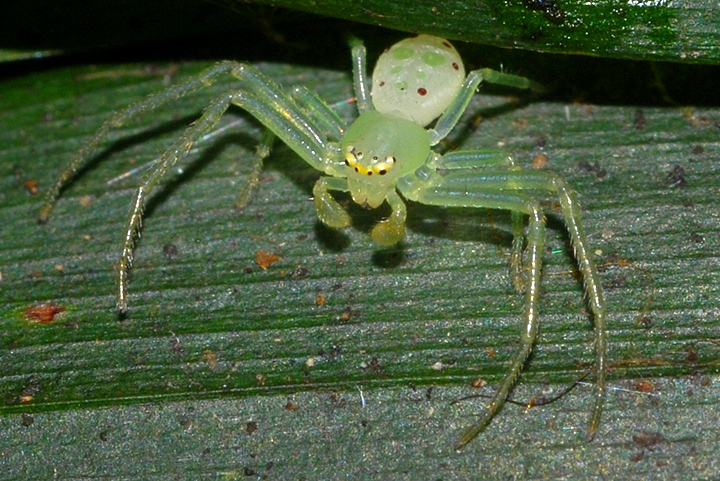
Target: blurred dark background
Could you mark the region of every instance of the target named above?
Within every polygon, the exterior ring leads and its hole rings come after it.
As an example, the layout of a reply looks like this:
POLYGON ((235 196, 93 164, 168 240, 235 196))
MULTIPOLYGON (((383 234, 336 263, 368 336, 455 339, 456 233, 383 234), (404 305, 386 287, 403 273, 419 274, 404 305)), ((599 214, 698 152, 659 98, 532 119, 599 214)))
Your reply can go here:
MULTIPOLYGON (((407 34, 364 24, 249 3, 231 9, 203 0, 158 0, 151 2, 135 0, 88 2, 84 1, 10 0, 0 3, 0 48, 38 53, 30 58, 0 63, 0 81, 34 71, 75 64, 224 59, 294 63, 349 71, 346 41, 348 33, 361 37, 375 54, 407 34)), ((548 54, 467 44, 456 42, 470 68, 484 67, 499 68, 535 79, 547 87, 549 96, 560 101, 600 104, 643 105, 716 105, 720 100, 720 67, 669 63, 607 59, 573 55, 548 54)))

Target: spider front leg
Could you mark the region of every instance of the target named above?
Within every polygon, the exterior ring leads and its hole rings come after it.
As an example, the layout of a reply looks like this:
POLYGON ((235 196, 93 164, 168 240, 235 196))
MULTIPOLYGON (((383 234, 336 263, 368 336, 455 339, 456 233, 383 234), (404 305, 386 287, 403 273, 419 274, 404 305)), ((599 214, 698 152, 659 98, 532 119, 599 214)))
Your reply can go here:
POLYGON ((93 159, 93 155, 106 139, 112 131, 126 124, 127 122, 145 112, 151 111, 157 107, 208 86, 213 83, 220 77, 227 74, 232 68, 231 63, 225 62, 213 66, 197 76, 170 88, 162 93, 151 96, 143 100, 133 104, 118 112, 105 122, 88 143, 83 146, 74 156, 68 165, 59 176, 57 181, 47 192, 38 219, 41 224, 46 222, 62 190, 77 173, 93 159))
MULTIPOLYGON (((290 148, 297 148, 301 157, 319 170, 325 170, 325 160, 322 156, 326 140, 322 134, 322 121, 319 127, 289 95, 285 93, 277 83, 251 66, 234 61, 223 61, 209 68, 200 74, 176 85, 159 94, 152 95, 118 112, 105 122, 90 140, 73 157, 56 182, 47 192, 38 217, 40 223, 46 223, 62 190, 75 176, 81 170, 93 160, 93 155, 109 136, 112 131, 124 125, 131 120, 162 105, 208 87, 215 83, 219 78, 231 75, 241 82, 248 91, 254 93, 258 101, 271 109, 287 109, 288 118, 286 124, 292 128, 287 137, 291 137, 290 148), (300 135, 290 135, 298 130, 302 131, 300 135)), ((330 113, 322 116, 325 120, 335 114, 325 105, 325 111, 330 113)), ((338 120, 341 124, 333 129, 342 131, 345 124, 338 120)))
MULTIPOLYGON (((49 190, 39 218, 42 223, 46 220, 61 190, 77 171, 89 162, 92 154, 101 144, 112 129, 123 124, 134 116, 213 83, 223 74, 230 74, 240 82, 241 89, 226 93, 208 106, 201 116, 156 162, 153 169, 147 173, 134 196, 125 230, 118 267, 117 309, 121 314, 127 310, 127 290, 129 269, 132 263, 135 240, 141 228, 142 214, 146 200, 151 190, 175 163, 186 155, 197 141, 214 127, 230 105, 234 104, 245 110, 272 132, 264 135, 255 160, 255 170, 259 169, 275 135, 310 165, 319 170, 333 173, 341 160, 339 146, 329 140, 324 130, 331 130, 333 135, 344 130, 344 124, 332 114, 328 106, 319 106, 311 100, 303 106, 275 82, 252 66, 235 62, 222 62, 207 70, 202 74, 164 92, 133 105, 122 111, 106 122, 88 144, 78 152, 53 188, 49 190)), ((298 97, 310 98, 300 93, 298 97)))
MULTIPOLYGON (((154 169, 145 176, 134 195, 129 213, 117 268, 117 308, 120 313, 127 312, 128 282, 129 271, 132 265, 135 241, 141 228, 144 208, 148 194, 159 181, 176 162, 187 155, 196 142, 213 128, 232 103, 238 103, 239 99, 246 95, 241 92, 235 92, 215 101, 205 110, 201 118, 190 127, 184 133, 158 160, 154 169)), ((272 138, 266 135, 263 139, 267 142, 271 142, 272 138)), ((262 159, 263 152, 259 151, 256 157, 262 159)))
MULTIPOLYGON (((149 172, 138 189, 132 203, 118 265, 118 283, 117 308, 122 313, 127 310, 127 289, 129 269, 132 263, 135 240, 140 229, 145 200, 149 192, 174 164, 186 155, 197 141, 214 127, 232 103, 245 110, 265 125, 272 134, 265 134, 263 141, 269 147, 273 135, 278 137, 311 165, 317 168, 334 167, 338 151, 331 143, 324 143, 320 126, 302 110, 300 106, 278 88, 268 88, 266 84, 257 84, 251 93, 243 90, 230 92, 210 105, 199 119, 162 155, 153 171, 149 172)), ((249 66, 238 64, 238 70, 232 71, 235 75, 249 82, 250 86, 262 80, 260 72, 249 66)), ((263 151, 257 156, 262 158, 263 151)))
MULTIPOLYGON (((299 85, 291 88, 291 97, 317 124, 329 139, 335 141, 340 140, 346 127, 345 122, 321 99, 313 92, 304 87, 299 85)), ((246 206, 254 189, 259 182, 259 178, 265 158, 269 155, 276 136, 270 129, 266 129, 256 151, 247 179, 235 204, 236 208, 242 208, 246 206)))

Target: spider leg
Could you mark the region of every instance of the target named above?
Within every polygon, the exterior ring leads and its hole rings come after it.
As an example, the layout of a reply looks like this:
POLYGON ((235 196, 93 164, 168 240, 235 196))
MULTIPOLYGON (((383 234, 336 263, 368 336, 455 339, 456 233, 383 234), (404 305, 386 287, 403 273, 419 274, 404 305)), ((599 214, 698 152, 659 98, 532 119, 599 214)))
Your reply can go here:
MULTIPOLYGON (((467 108, 479 85, 483 81, 517 88, 526 89, 543 90, 540 85, 524 77, 498 72, 488 68, 471 71, 467 76, 461 89, 452 103, 440 117, 433 128, 428 131, 431 146, 436 145, 452 131, 467 108)), ((437 167, 448 169, 460 169, 474 167, 482 167, 504 163, 511 169, 517 169, 512 158, 499 152, 466 151, 449 153, 442 157, 442 165, 437 167)), ((513 240, 510 262, 511 270, 511 278, 516 291, 523 292, 526 284, 522 266, 522 253, 524 245, 523 228, 523 214, 513 210, 511 217, 513 240)))
POLYGON ((144 112, 150 111, 159 106, 182 97, 190 93, 201 89, 211 84, 220 76, 227 73, 229 69, 226 64, 217 64, 195 77, 171 87, 163 92, 149 97, 133 104, 115 114, 101 126, 89 142, 84 145, 74 156, 69 164, 61 174, 56 182, 47 192, 39 216, 40 223, 46 222, 55 204, 60 193, 64 187, 76 174, 80 170, 92 160, 92 155, 105 140, 111 131, 120 127, 133 118, 144 112))
MULTIPOLYGON (((521 346, 513 358, 509 371, 489 405, 485 414, 480 420, 464 433, 457 445, 459 449, 473 439, 492 419, 504 402, 531 348, 537 334, 538 297, 545 232, 544 219, 537 204, 526 195, 524 191, 540 191, 551 192, 558 197, 580 270, 583 275, 585 291, 594 317, 596 362, 595 369, 594 407, 589 422, 587 436, 592 438, 599 425, 605 394, 607 349, 605 314, 605 303, 599 277, 590 253, 586 236, 582 225, 579 204, 574 194, 560 178, 549 172, 507 170, 480 170, 458 169, 440 173, 421 172, 415 179, 399 184, 400 191, 408 199, 435 205, 494 208, 518 211, 530 217, 527 239, 528 246, 529 272, 525 293, 525 316, 521 346)), ((439 159, 436 164, 445 166, 443 160, 439 159)), ((462 157, 453 160, 451 155, 449 164, 462 157)))
POLYGON ((370 93, 370 89, 366 71, 366 50, 361 40, 354 37, 350 38, 351 52, 353 60, 353 72, 354 88, 357 106, 360 113, 373 109, 370 93))
MULTIPOLYGON (((300 85, 292 87, 290 91, 291 98, 296 101, 298 105, 307 111, 323 130, 329 139, 340 140, 346 127, 346 123, 320 98, 316 94, 305 87, 300 85)), ((262 171, 264 159, 269 155, 276 136, 270 129, 266 129, 256 151, 247 179, 235 204, 236 208, 242 208, 249 202, 251 194, 259 182, 259 177, 262 171)))
POLYGON ((322 129, 328 138, 335 141, 339 141, 342 137, 347 127, 346 122, 314 92, 303 86, 298 85, 291 88, 291 95, 298 105, 306 110, 322 129))
MULTIPOLYGON (((464 150, 450 152, 441 156, 437 155, 429 162, 429 166, 437 169, 448 170, 454 170, 474 168, 506 167, 510 170, 520 170, 511 156, 504 152, 492 150, 464 150)), ((524 292, 526 282, 522 262, 523 249, 525 244, 524 229, 524 213, 512 210, 511 215, 511 222, 513 239, 510 258, 510 276, 514 287, 518 293, 524 292)))
MULTIPOLYGON (((244 90, 229 92, 209 105, 198 120, 190 126, 180 138, 172 144, 160 158, 154 169, 148 173, 137 190, 132 202, 118 265, 118 277, 117 308, 121 313, 127 311, 127 288, 129 269, 132 263, 134 243, 141 226, 142 214, 146 198, 150 191, 174 164, 188 153, 197 140, 214 127, 232 103, 245 110, 258 120, 311 165, 319 169, 326 165, 332 166, 337 160, 339 149, 332 149, 332 143, 324 144, 318 133, 319 127, 300 108, 291 98, 278 89, 272 90, 263 84, 260 89, 255 89, 251 94, 244 90)), ((236 64, 233 74, 238 75, 244 70, 243 79, 257 82, 262 78, 262 74, 251 66, 236 64)), ((269 141, 271 134, 266 134, 262 140, 269 141)))
POLYGON ((535 171, 507 172, 507 183, 517 190, 542 190, 555 194, 560 202, 563 215, 569 234, 579 268, 582 274, 587 301, 593 314, 594 326, 594 340, 596 357, 594 369, 596 378, 593 393, 595 400, 587 431, 587 438, 591 440, 598 428, 605 400, 607 369, 607 343, 606 306, 602 287, 598 273, 590 251, 589 244, 582 224, 580 206, 575 194, 567 185, 564 180, 551 172, 535 171))
MULTIPOLYGON (((146 176, 134 195, 127 223, 118 266, 117 309, 122 313, 127 310, 127 286, 129 269, 132 263, 135 239, 141 228, 142 212, 149 192, 176 162, 185 156, 199 139, 214 127, 230 105, 234 104, 245 110, 273 133, 264 134, 253 164, 249 188, 255 183, 264 158, 269 153, 273 138, 277 136, 311 166, 332 175, 343 165, 339 144, 329 141, 324 129, 332 130, 332 137, 344 129, 344 125, 320 100, 305 93, 300 89, 295 90, 295 97, 283 91, 281 86, 252 66, 238 62, 226 61, 217 64, 200 74, 165 91, 134 104, 114 115, 73 158, 57 182, 48 192, 39 216, 41 223, 46 221, 62 189, 75 174, 91 160, 91 156, 114 128, 121 126, 137 115, 210 85, 223 75, 231 75, 239 81, 241 89, 229 92, 212 102, 205 110, 202 115, 158 160, 146 176)), ((243 203, 243 193, 238 202, 243 203)))
POLYGON ((531 89, 537 92, 543 92, 544 90, 543 86, 531 80, 524 77, 501 72, 487 68, 479 69, 484 81, 491 83, 515 88, 526 89, 531 89))
POLYGON ((215 101, 207 107, 200 119, 189 127, 184 133, 158 160, 154 169, 147 173, 134 195, 127 221, 118 265, 117 280, 118 287, 117 294, 117 310, 123 314, 127 309, 127 289, 129 270, 132 263, 135 240, 141 228, 142 222, 142 216, 146 199, 150 191, 171 167, 188 153, 197 140, 214 127, 230 105, 230 95, 215 101))
POLYGON ((417 192, 416 200, 421 203, 444 206, 458 206, 488 208, 502 208, 521 212, 529 216, 528 243, 529 272, 525 292, 525 309, 520 346, 513 357, 506 375, 494 395, 481 419, 464 432, 456 445, 456 449, 460 449, 475 438, 492 420, 502 407, 532 349, 537 336, 540 281, 545 234, 545 219, 538 205, 523 196, 500 192, 486 192, 481 189, 470 191, 465 187, 443 187, 430 188, 417 192))
POLYGON ((74 156, 56 182, 47 192, 38 219, 41 224, 46 222, 62 190, 77 173, 93 159, 92 155, 100 146, 114 129, 118 128, 139 115, 152 110, 157 107, 212 85, 220 78, 229 74, 233 75, 269 107, 279 109, 288 107, 294 124, 299 125, 305 132, 299 136, 294 136, 293 143, 298 144, 303 143, 308 155, 300 155, 307 161, 320 170, 326 170, 326 163, 321 159, 324 149, 324 140, 319 129, 306 113, 299 109, 290 96, 282 91, 279 85, 253 67, 239 62, 223 61, 209 68, 200 74, 176 85, 158 94, 152 95, 118 112, 105 122, 90 140, 74 156))
POLYGON ((434 127, 428 131, 430 138, 431 146, 437 144, 450 133, 457 124, 470 102, 481 82, 485 81, 517 88, 527 89, 529 88, 538 89, 539 85, 523 77, 499 72, 489 69, 472 70, 466 78, 454 101, 438 119, 434 127))
POLYGON ((257 145, 249 173, 247 175, 246 180, 235 203, 235 208, 242 209, 247 205, 255 188, 259 183, 259 178, 263 167, 264 159, 268 157, 271 151, 275 138, 275 134, 269 129, 265 129, 263 135, 259 144, 257 145))

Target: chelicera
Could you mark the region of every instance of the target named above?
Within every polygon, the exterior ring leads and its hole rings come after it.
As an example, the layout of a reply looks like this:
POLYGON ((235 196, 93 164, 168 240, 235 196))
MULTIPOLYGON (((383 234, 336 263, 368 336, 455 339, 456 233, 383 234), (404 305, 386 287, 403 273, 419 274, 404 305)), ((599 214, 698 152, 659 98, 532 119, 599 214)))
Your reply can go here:
POLYGON ((117 112, 75 156, 47 195, 39 217, 45 223, 63 187, 89 160, 111 130, 156 107, 203 88, 228 74, 237 79, 237 87, 212 101, 200 117, 162 155, 145 176, 134 194, 121 246, 117 274, 117 310, 123 314, 128 309, 128 276, 146 199, 158 182, 202 137, 213 129, 230 105, 240 106, 267 128, 256 156, 249 185, 257 184, 257 176, 275 138, 280 139, 307 163, 323 173, 312 190, 319 220, 333 229, 350 226, 350 214, 333 198, 333 192, 348 192, 356 203, 373 209, 388 203, 392 213, 374 226, 370 234, 376 243, 386 246, 397 244, 404 237, 407 201, 439 206, 505 209, 512 212, 513 242, 511 256, 511 277, 517 290, 524 293, 525 303, 520 345, 505 376, 482 415, 461 437, 455 447, 465 446, 488 425, 504 403, 537 338, 542 260, 545 241, 545 217, 535 194, 543 191, 558 199, 584 282, 588 303, 594 317, 596 349, 594 403, 587 434, 590 439, 598 428, 604 401, 606 373, 606 331, 603 292, 581 220, 580 206, 574 193, 560 177, 548 171, 524 171, 510 157, 498 151, 460 150, 441 154, 432 150, 456 125, 482 81, 525 89, 535 86, 529 79, 488 69, 473 70, 466 76, 460 55, 447 40, 426 34, 397 42, 379 57, 370 83, 365 71, 366 51, 360 40, 352 41, 353 79, 359 117, 348 125, 316 94, 300 85, 287 90, 250 64, 222 61, 199 75, 117 112))

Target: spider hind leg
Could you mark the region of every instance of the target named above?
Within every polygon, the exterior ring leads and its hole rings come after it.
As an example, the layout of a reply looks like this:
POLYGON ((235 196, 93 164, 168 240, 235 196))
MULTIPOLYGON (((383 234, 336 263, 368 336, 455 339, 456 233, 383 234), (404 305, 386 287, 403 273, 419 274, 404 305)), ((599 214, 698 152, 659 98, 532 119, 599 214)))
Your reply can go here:
MULTIPOLYGON (((422 175, 400 184, 401 191, 408 199, 427 204, 452 207, 470 207, 504 209, 529 217, 527 237, 527 276, 522 276, 525 299, 525 307, 520 347, 513 358, 507 373, 481 419, 467 430, 455 446, 459 449, 476 437, 489 423, 502 406, 531 350, 538 331, 538 311, 543 250, 545 241, 545 220, 532 193, 540 191, 555 195, 560 203, 579 268, 583 276, 585 292, 593 315, 596 358, 595 367, 594 407, 588 424, 587 437, 591 440, 598 427, 604 403, 606 378, 607 347, 604 298, 598 274, 591 255, 581 219, 580 207, 574 193, 560 177, 548 172, 526 171, 488 161, 480 152, 435 157, 433 164, 436 171, 429 174, 426 170, 422 175), (474 154, 480 168, 468 168, 474 154)), ((522 242, 518 240, 520 226, 514 216, 513 225, 513 257, 522 251, 522 242)), ((521 260, 514 260, 515 266, 521 265, 521 260)))

